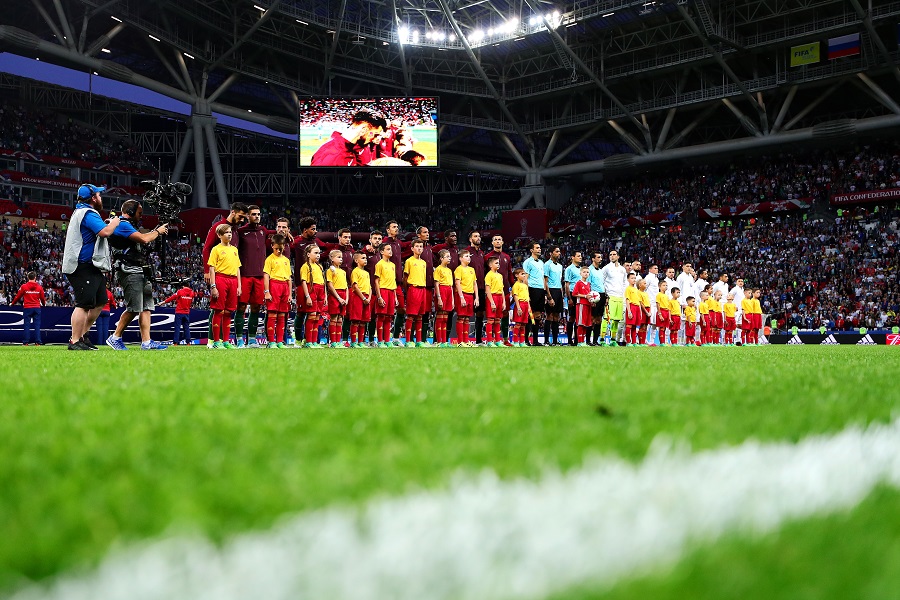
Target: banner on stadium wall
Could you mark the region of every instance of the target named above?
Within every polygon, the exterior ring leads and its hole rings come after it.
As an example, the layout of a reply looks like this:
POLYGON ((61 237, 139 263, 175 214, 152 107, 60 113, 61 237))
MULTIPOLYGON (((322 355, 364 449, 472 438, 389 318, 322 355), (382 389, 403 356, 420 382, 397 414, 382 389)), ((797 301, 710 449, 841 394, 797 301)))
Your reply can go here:
POLYGON ((877 190, 844 194, 832 195, 829 202, 833 205, 843 205, 864 203, 887 202, 900 200, 900 188, 892 188, 894 189, 877 190))
MULTIPOLYGON (((18 183, 24 185, 32 185, 56 188, 60 188, 74 193, 83 182, 67 178, 52 178, 38 177, 15 171, 4 170, 0 172, 0 177, 3 181, 18 183)), ((126 186, 108 186, 104 195, 115 196, 125 196, 129 195, 138 196, 142 196, 145 191, 141 188, 126 186)), ((103 185, 102 183, 94 182, 99 185, 103 185)))
POLYGON ((505 241, 510 242, 517 239, 526 238, 539 240, 544 239, 549 231, 550 213, 549 209, 527 209, 523 210, 509 210, 502 213, 502 234, 505 241))
MULTIPOLYGON (((71 321, 72 307, 44 307, 41 312, 41 334, 43 343, 61 344, 67 343, 71 332, 71 321)), ((21 343, 23 339, 23 310, 21 306, 0 306, 0 343, 21 343)), ((151 336, 155 341, 172 342, 174 334, 174 308, 160 308, 151 315, 151 336)), ((192 310, 190 316, 192 337, 198 339, 207 337, 209 311, 192 310)), ((137 317, 126 330, 124 336, 125 342, 140 342, 140 335, 137 317)), ((117 309, 111 313, 110 319, 111 329, 114 329, 123 309, 117 309)), ((91 339, 96 342, 96 327, 91 331, 91 339)))
POLYGON ((750 204, 744 204, 733 206, 727 206, 716 208, 703 208, 699 209, 699 217, 704 220, 712 220, 731 217, 746 217, 761 214, 766 214, 809 209, 809 199, 793 200, 794 199, 772 202, 766 202, 750 204))
POLYGON ((808 333, 810 334, 800 333, 796 335, 788 333, 784 334, 769 334, 768 339, 771 344, 808 345, 855 345, 859 346, 874 345, 896 345, 900 348, 900 336, 882 333, 868 333, 864 334, 854 333, 834 333, 830 334, 808 333))
POLYGON ((812 43, 791 47, 790 67, 795 67, 810 64, 814 64, 820 62, 820 42, 812 43))
MULTIPOLYGON (((6 215, 31 219, 39 219, 55 221, 66 221, 70 218, 74 208, 73 206, 28 202, 24 202, 21 207, 10 200, 0 200, 0 215, 6 215)), ((144 229, 152 229, 158 225, 158 216, 145 214, 140 222, 144 229)), ((108 211, 99 211, 104 219, 108 217, 108 211)))
MULTIPOLYGON (((599 230, 647 226, 672 223, 680 219, 684 211, 679 211, 670 213, 656 213, 645 215, 627 217, 615 219, 601 219, 592 223, 591 227, 595 227, 599 230)), ((586 228, 586 224, 566 224, 558 225, 550 229, 555 233, 562 233, 578 231, 586 228)))
POLYGON ((113 172, 143 176, 147 176, 156 175, 155 171, 106 163, 95 163, 87 161, 46 155, 41 155, 28 152, 5 149, 0 149, 0 156, 5 156, 14 157, 20 159, 70 167, 84 168, 93 170, 113 172))

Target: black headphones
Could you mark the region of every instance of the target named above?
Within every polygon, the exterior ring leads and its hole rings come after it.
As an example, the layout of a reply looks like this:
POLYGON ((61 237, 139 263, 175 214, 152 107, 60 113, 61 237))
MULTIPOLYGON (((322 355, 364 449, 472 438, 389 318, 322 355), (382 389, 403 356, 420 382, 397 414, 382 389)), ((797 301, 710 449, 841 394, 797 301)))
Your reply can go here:
POLYGON ((121 208, 121 212, 126 215, 133 219, 136 215, 138 208, 142 205, 139 201, 131 199, 123 201, 121 208), (128 209, 124 208, 131 203, 128 209))

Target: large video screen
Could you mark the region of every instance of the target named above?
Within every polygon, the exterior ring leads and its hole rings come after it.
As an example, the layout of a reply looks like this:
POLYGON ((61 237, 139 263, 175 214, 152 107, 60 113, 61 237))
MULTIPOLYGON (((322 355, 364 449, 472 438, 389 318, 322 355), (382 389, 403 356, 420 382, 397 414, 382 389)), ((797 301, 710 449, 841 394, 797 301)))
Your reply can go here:
POLYGON ((438 167, 438 98, 402 98, 391 97, 362 99, 334 98, 309 98, 299 100, 299 166, 304 167, 438 167))

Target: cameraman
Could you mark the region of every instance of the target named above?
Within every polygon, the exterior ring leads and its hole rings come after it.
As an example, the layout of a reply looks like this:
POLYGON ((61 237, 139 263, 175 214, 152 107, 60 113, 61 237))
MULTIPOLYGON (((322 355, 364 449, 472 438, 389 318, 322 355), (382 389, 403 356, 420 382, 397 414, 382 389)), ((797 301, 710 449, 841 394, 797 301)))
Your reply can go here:
POLYGON ((138 230, 144 209, 139 201, 131 199, 124 202, 121 208, 122 220, 109 239, 118 281, 123 289, 126 307, 118 323, 115 332, 105 342, 115 350, 128 350, 121 339, 125 329, 138 314, 142 350, 165 350, 167 345, 150 340, 151 311, 155 308, 152 291, 153 270, 143 247, 168 233, 167 225, 163 224, 144 234, 138 230))

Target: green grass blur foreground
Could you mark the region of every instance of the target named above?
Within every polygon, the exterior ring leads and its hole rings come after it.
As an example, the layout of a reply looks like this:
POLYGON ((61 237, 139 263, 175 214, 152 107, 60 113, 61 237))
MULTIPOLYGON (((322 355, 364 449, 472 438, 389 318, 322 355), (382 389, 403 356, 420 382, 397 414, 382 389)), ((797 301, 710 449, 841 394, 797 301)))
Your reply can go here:
MULTIPOLYGON (((572 468, 589 455, 613 454, 638 462, 658 433, 689 442, 694 449, 715 448, 748 440, 798 440, 810 434, 843 430, 847 425, 889 420, 900 402, 896 387, 900 351, 890 347, 809 346, 750 348, 646 348, 306 350, 211 351, 200 347, 176 347, 163 352, 68 352, 62 347, 0 347, 0 366, 5 374, 0 412, 0 594, 26 582, 95 563, 113 547, 180 530, 201 531, 218 541, 235 532, 268 527, 281 516, 324 506, 357 504, 374 496, 444 486, 453 473, 492 469, 502 477, 536 477, 549 468, 572 468)), ((896 531, 900 515, 896 509, 887 516, 896 531)), ((657 590, 652 582, 636 590, 657 590)))
POLYGON ((588 587, 553 596, 552 600, 633 600, 637 599, 676 600, 693 599, 748 600, 895 599, 900 597, 900 492, 881 487, 852 511, 789 523, 775 533, 753 539, 733 535, 715 544, 695 550, 671 569, 660 569, 655 574, 619 584, 610 590, 596 591, 588 587))

